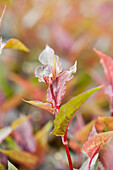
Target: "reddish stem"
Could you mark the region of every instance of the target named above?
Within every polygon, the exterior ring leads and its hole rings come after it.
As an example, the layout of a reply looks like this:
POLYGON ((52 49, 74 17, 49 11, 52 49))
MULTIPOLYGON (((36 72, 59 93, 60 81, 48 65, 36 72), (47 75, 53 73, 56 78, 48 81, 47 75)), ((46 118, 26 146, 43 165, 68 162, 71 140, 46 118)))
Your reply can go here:
POLYGON ((91 157, 91 158, 88 165, 87 170, 90 170, 90 168, 92 160, 94 157, 98 152, 100 148, 101 144, 96 148, 96 149, 91 157))
MULTIPOLYGON (((63 143, 65 148, 68 159, 70 170, 73 170, 73 167, 71 158, 68 146, 67 136, 68 126, 70 125, 68 125, 64 135, 62 138, 63 143)), ((56 101, 56 99, 54 95, 53 88, 52 84, 50 84, 50 86, 52 97, 55 103, 55 105, 57 109, 57 112, 56 115, 59 111, 59 106, 57 106, 56 101)))
POLYGON ((67 129, 66 129, 64 137, 62 138, 63 142, 66 152, 68 159, 70 170, 73 170, 73 167, 71 158, 68 146, 67 135, 67 129))

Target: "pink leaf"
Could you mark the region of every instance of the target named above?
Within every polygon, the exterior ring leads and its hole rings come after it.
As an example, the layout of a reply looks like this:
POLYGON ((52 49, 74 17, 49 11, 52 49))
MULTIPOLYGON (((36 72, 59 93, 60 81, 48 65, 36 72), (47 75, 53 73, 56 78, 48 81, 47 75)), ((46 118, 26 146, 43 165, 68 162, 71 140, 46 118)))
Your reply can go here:
POLYGON ((36 143, 34 139, 33 134, 32 126, 29 120, 25 120, 27 121, 23 121, 25 122, 21 124, 16 130, 16 131, 20 137, 20 139, 21 140, 17 141, 20 146, 24 149, 24 151, 34 152, 36 148, 36 143))
POLYGON ((110 168, 113 167, 113 159, 112 161, 113 155, 113 138, 106 144, 104 144, 100 151, 100 154, 99 159, 103 165, 106 170, 112 169, 110 168))
POLYGON ((57 77, 56 78, 53 82, 49 87, 47 91, 47 101, 51 102, 53 105, 53 107, 58 106, 60 105, 62 100, 65 93, 66 86, 66 82, 70 80, 72 77, 73 76, 71 76, 69 71, 65 71, 62 73, 57 77))
POLYGON ((113 59, 110 57, 106 55, 95 49, 94 50, 98 55, 100 58, 100 62, 104 68, 104 69, 106 76, 108 79, 111 85, 113 85, 113 59))
POLYGON ((73 78, 72 74, 76 72, 77 66, 76 67, 77 63, 76 61, 75 64, 71 67, 69 71, 65 71, 58 76, 57 75, 56 79, 54 79, 52 83, 49 87, 47 91, 47 101, 51 102, 53 105, 54 108, 56 105, 56 107, 60 105, 62 100, 65 93, 66 86, 66 82, 73 78))

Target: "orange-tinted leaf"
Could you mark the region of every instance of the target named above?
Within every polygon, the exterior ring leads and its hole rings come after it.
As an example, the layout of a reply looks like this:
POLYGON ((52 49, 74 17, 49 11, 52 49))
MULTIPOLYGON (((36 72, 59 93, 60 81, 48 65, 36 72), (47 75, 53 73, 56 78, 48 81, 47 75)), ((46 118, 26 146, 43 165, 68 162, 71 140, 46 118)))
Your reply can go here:
POLYGON ((73 139, 72 138, 69 142, 69 146, 74 150, 79 150, 80 151, 81 146, 78 142, 84 143, 88 138, 92 128, 94 121, 92 121, 86 125, 74 134, 73 139))
POLYGON ((19 40, 12 38, 8 40, 4 46, 3 49, 6 48, 10 48, 20 50, 27 52, 29 51, 27 47, 21 42, 19 40))
POLYGON ((17 106, 22 102, 21 98, 24 98, 28 93, 28 91, 24 91, 16 95, 5 101, 4 102, 4 103, 0 105, 0 113, 4 113, 13 108, 17 106))
POLYGON ((18 85, 19 85, 26 89, 27 91, 28 89, 29 95, 33 96, 33 98, 38 99, 40 99, 41 98, 42 100, 42 96, 46 97, 45 96, 44 90, 42 91, 41 87, 35 86, 33 83, 17 74, 16 74, 12 72, 10 72, 7 77, 8 79, 12 81, 18 85))
POLYGON ((39 159, 38 157, 34 155, 24 151, 14 150, 4 150, 0 149, 0 152, 4 153, 6 155, 11 159, 16 162, 30 169, 34 167, 34 165, 35 167, 39 159))
POLYGON ((101 132, 106 128, 111 131, 113 130, 113 117, 99 117, 95 122, 95 126, 99 133, 100 132, 101 132))
POLYGON ((24 78, 15 73, 11 72, 10 72, 7 77, 8 79, 23 87, 27 89, 34 88, 36 87, 31 83, 31 82, 24 78))
POLYGON ((38 107, 47 111, 51 113, 54 113, 55 112, 55 108, 54 108, 48 103, 43 103, 39 101, 28 101, 24 100, 22 101, 26 101, 25 102, 38 107))
POLYGON ((90 138, 83 146, 84 151, 85 151, 90 158, 94 155, 94 152, 95 154, 98 153, 102 145, 102 144, 107 143, 109 139, 113 136, 113 131, 109 131, 111 132, 106 132, 100 133, 90 138))
POLYGON ((110 131, 111 130, 112 132, 113 128, 113 117, 100 117, 99 120, 105 123, 106 127, 107 125, 110 131))

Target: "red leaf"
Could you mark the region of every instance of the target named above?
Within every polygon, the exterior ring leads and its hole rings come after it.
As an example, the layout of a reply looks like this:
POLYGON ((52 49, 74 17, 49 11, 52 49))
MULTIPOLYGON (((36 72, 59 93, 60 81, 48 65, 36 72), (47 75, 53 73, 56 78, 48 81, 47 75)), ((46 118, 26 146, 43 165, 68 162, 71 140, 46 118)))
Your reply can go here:
POLYGON ((109 139, 113 136, 113 131, 108 132, 100 133, 90 138, 83 146, 84 151, 85 151, 90 158, 92 158, 92 155, 94 157, 96 153, 98 153, 100 149, 100 147, 101 147, 103 143, 107 143, 109 139))
POLYGON ((98 55, 100 58, 100 62, 104 68, 104 69, 106 76, 108 79, 111 85, 113 86, 113 59, 110 57, 106 55, 95 49, 94 50, 98 55))

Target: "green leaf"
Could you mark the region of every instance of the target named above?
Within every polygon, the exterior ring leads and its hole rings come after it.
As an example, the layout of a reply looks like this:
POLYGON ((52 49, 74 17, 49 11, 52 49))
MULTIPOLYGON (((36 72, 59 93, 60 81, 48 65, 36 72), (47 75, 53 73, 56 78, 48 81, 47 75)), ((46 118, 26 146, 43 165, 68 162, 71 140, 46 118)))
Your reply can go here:
POLYGON ((7 141, 7 148, 10 149, 19 150, 19 146, 18 145, 14 139, 12 137, 8 136, 5 140, 6 143, 7 141))
POLYGON ((8 161, 8 170, 17 170, 17 169, 13 164, 8 161))
POLYGON ((54 123, 55 127, 53 131, 50 133, 55 135, 58 136, 64 136, 65 132, 68 127, 70 122, 74 116, 76 111, 80 108, 80 107, 92 94, 104 86, 100 86, 98 87, 97 87, 88 91, 77 96, 73 98, 68 102, 61 107, 59 112, 56 117, 54 123))
MULTIPOLYGON (((11 96, 12 92, 12 91, 8 83, 7 79, 5 75, 6 73, 5 67, 1 61, 0 62, 0 90, 1 88, 6 96, 7 97, 11 96)), ((7 74, 8 74, 8 73, 7 72, 7 74)))
POLYGON ((27 52, 30 51, 28 49, 23 43, 16 39, 12 38, 8 40, 3 47, 3 49, 6 48, 10 48, 20 50, 27 52))
POLYGON ((4 166, 0 163, 0 170, 5 170, 4 166))

